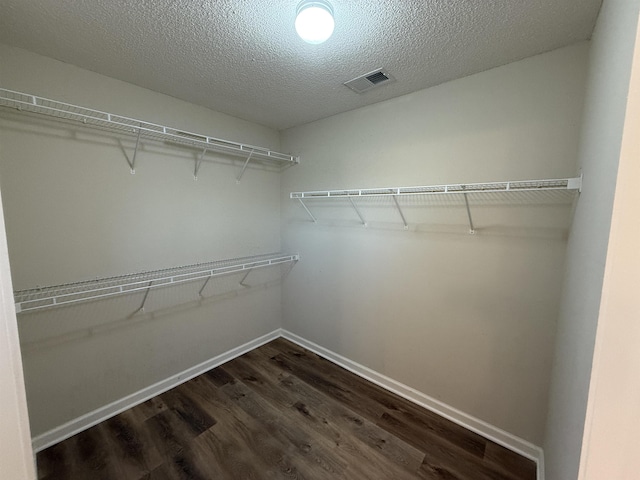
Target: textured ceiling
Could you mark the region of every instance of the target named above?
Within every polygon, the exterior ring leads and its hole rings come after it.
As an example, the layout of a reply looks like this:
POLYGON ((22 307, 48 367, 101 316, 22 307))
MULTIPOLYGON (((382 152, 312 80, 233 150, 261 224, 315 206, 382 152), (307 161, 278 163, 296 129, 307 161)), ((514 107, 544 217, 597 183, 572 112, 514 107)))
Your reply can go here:
POLYGON ((308 45, 298 38, 293 27, 297 0, 0 0, 0 41, 229 114, 279 129, 287 128, 428 87, 590 38, 602 0, 332 0, 336 22, 335 34, 323 45, 308 45), (343 86, 343 82, 380 67, 387 69, 398 81, 360 95, 343 86))

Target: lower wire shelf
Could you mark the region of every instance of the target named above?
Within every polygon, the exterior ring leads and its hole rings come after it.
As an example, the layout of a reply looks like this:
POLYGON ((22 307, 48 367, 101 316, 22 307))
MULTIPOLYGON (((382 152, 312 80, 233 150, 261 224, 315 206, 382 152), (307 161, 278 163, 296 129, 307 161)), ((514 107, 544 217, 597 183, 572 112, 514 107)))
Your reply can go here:
POLYGON ((287 254, 275 253, 273 254, 261 255, 209 262, 171 268, 67 284, 14 291, 14 298, 17 313, 53 307, 142 291, 147 291, 151 289, 200 280, 207 280, 212 277, 243 272, 248 273, 252 270, 287 263, 295 263, 300 259, 298 254, 287 254))

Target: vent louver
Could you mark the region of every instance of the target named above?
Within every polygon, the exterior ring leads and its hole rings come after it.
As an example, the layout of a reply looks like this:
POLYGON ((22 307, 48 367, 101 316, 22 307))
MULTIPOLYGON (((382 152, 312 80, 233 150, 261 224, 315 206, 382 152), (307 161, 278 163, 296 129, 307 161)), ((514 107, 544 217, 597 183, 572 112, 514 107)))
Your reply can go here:
POLYGON ((367 76, 366 79, 375 84, 376 84, 389 80, 389 76, 388 78, 383 72, 377 72, 377 73, 370 75, 367 76))
POLYGON ((376 87, 389 83, 395 80, 385 69, 378 69, 355 78, 344 83, 344 85, 355 91, 357 93, 363 93, 376 87))

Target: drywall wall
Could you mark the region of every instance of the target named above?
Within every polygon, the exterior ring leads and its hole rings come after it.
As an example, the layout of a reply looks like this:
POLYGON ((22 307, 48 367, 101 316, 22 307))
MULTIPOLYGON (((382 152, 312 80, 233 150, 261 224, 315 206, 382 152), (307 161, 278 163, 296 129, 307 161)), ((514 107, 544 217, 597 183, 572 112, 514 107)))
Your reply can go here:
POLYGON ((640 472, 640 458, 637 454, 640 448, 638 433, 640 426, 640 351, 640 322, 640 305, 637 300, 638 290, 640 283, 640 254, 637 249, 640 242, 640 218, 636 208, 640 203, 640 192, 636 186, 640 178, 640 145, 637 140, 640 133, 640 36, 636 35, 633 66, 622 141, 603 286, 603 292, 597 330, 579 475, 579 479, 596 480, 611 478, 622 480, 635 480, 640 472))
POLYGON ((506 431, 539 445, 542 441, 555 330, 564 266, 567 230, 572 205, 537 204, 530 198, 517 197, 511 205, 490 202, 472 208, 477 235, 469 235, 464 204, 448 205, 442 199, 416 200, 404 209, 410 228, 403 230, 399 214, 390 202, 360 202, 362 212, 370 224, 364 229, 348 204, 328 206, 315 201, 307 204, 319 221, 314 225, 298 202, 288 199, 288 192, 296 191, 571 177, 577 175, 576 162, 588 44, 582 43, 398 98, 282 132, 283 148, 302 156, 303 162, 283 175, 283 245, 301 253, 301 260, 283 286, 284 328, 290 331, 506 431))
MULTIPOLYGON (((243 162, 208 153, 195 182, 193 173, 198 151, 143 140, 136 159, 136 173, 132 176, 124 153, 132 157, 136 138, 41 119, 20 112, 2 114, 0 176, 14 289, 23 289, 278 251, 280 247, 280 174, 257 167, 249 168, 239 184, 235 181, 243 162)), ((201 283, 154 290, 149 295, 144 312, 133 313, 141 306, 145 292, 19 315, 19 323, 30 415, 34 436, 264 334, 281 326, 280 268, 254 272, 247 282, 255 288, 240 287, 238 277, 220 277, 208 283, 202 301, 198 295, 201 283)), ((1 46, 2 87, 239 142, 279 149, 279 132, 215 112, 18 49, 1 46)))
POLYGON ((617 171, 639 5, 638 0, 611 0, 604 2, 591 42, 590 63, 580 146, 580 164, 584 174, 584 186, 575 214, 567 251, 567 266, 557 336, 544 449, 547 480, 567 480, 577 478, 594 344, 617 171))
POLYGON ((13 302, 13 296, 3 216, 0 208, 0 386, 0 410, 2 414, 0 418, 0 478, 19 480, 35 480, 35 476, 28 415, 21 357, 16 317, 13 302))

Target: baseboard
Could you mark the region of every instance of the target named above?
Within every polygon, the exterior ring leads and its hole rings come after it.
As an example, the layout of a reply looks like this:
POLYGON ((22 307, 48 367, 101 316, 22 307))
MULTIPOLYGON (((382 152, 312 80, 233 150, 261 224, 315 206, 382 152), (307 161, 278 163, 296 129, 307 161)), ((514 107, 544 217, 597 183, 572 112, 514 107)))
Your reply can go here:
POLYGON ((540 451, 540 455, 538 460, 537 461, 537 480, 544 480, 545 478, 545 469, 544 456, 544 452, 541 448, 540 451))
POLYGON ((214 357, 204 362, 116 401, 95 410, 53 429, 33 438, 32 445, 35 453, 64 440, 141 403, 165 392, 195 377, 248 352, 281 336, 281 329, 277 329, 269 333, 214 357))
POLYGON ((412 388, 342 356, 286 330, 282 330, 281 334, 284 338, 301 346, 369 381, 412 402, 417 404, 474 432, 523 456, 537 462, 538 480, 543 480, 544 472, 543 453, 541 448, 527 441, 465 413, 412 388))
POLYGON ((542 449, 516 436, 465 413, 412 388, 286 330, 278 329, 230 350, 182 372, 86 414, 40 435, 32 439, 33 448, 36 453, 114 416, 147 400, 163 393, 189 380, 267 343, 277 338, 282 337, 299 345, 375 384, 456 423, 537 463, 537 480, 544 480, 544 458, 542 449))

